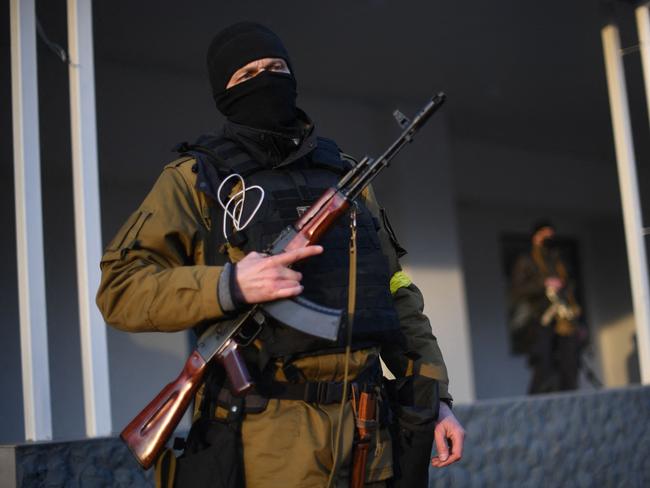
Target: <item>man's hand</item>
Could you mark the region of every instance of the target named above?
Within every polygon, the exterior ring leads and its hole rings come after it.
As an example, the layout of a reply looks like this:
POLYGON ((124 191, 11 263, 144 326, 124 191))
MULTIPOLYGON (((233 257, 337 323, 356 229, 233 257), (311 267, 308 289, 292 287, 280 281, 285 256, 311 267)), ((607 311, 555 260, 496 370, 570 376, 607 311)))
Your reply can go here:
POLYGON ((451 464, 461 459, 463 450, 465 431, 452 412, 449 406, 441 401, 438 421, 435 428, 434 434, 437 456, 432 458, 431 463, 433 467, 440 468, 451 464))
POLYGON ((545 279, 544 283, 546 288, 550 288, 554 291, 553 292, 557 293, 564 287, 564 283, 563 282, 560 278, 551 276, 545 279))
POLYGON ((321 246, 312 245, 273 256, 252 252, 248 254, 236 264, 235 278, 243 299, 248 304, 260 303, 299 295, 304 290, 300 282, 302 274, 287 267, 299 260, 322 253, 323 249, 321 246))

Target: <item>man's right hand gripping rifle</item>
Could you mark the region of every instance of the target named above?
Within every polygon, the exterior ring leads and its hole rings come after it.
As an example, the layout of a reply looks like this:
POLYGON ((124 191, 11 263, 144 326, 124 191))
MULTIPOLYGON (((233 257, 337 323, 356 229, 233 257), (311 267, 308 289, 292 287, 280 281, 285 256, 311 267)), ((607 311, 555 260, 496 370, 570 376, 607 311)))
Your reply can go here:
POLYGON ((297 249, 275 256, 269 256, 263 253, 251 252, 235 265, 235 280, 241 300, 248 304, 261 303, 299 295, 304 290, 300 282, 302 278, 301 273, 290 269, 290 265, 299 260, 319 254, 323 251, 323 247, 316 245, 312 245, 297 249))

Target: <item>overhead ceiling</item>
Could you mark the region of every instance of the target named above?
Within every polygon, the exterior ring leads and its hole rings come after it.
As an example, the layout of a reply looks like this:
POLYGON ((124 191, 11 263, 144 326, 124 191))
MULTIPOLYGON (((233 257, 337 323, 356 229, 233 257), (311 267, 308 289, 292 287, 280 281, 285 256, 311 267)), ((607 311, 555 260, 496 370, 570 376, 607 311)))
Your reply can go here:
MULTIPOLYGON (((570 155, 587 162, 613 164, 614 156, 600 34, 603 17, 599 0, 549 0, 545 2, 525 2, 514 0, 447 2, 438 1, 340 0, 317 1, 277 0, 270 2, 239 0, 177 2, 172 0, 144 1, 111 0, 93 2, 96 64, 113 63, 136 66, 144 69, 204 76, 204 57, 207 44, 215 32, 234 21, 248 19, 266 23, 282 36, 292 55, 301 93, 360 99, 373 103, 402 100, 420 104, 435 91, 444 90, 450 98, 445 110, 454 141, 486 139, 492 143, 543 153, 570 155)), ((650 160, 650 135, 638 51, 631 50, 624 56, 639 165, 650 160)), ((39 18, 52 38, 65 46, 65 1, 38 1, 39 18)), ((621 27, 624 48, 637 44, 631 4, 617 1, 616 18, 621 27)), ((8 54, 8 31, 2 39, 3 57, 8 54)), ((0 19, 8 26, 8 1, 0 19)))
MULTIPOLYGON (((126 0, 94 3, 95 39, 98 62, 104 60, 204 75, 204 53, 213 33, 234 21, 248 19, 264 22, 280 34, 291 52, 302 92, 361 98, 378 102, 387 97, 421 102, 435 91, 445 90, 451 99, 448 107, 454 139, 487 138, 493 142, 532 150, 576 155, 587 161, 613 161, 613 150, 600 33, 603 18, 597 0, 551 0, 540 2, 466 0, 462 2, 366 0, 353 2, 338 0, 316 2, 277 0, 272 2, 234 1, 165 1, 131 2, 126 0)), ((636 126, 642 135, 648 135, 637 52, 627 56, 631 99, 636 126)), ((631 7, 618 8, 625 43, 636 43, 630 23, 631 7)))

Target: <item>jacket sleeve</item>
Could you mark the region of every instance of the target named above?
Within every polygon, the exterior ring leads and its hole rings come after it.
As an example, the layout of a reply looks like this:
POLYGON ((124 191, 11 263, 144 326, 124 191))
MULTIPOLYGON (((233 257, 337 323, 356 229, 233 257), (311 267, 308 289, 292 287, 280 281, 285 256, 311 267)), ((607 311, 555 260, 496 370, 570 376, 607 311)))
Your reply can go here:
POLYGON ((390 288, 405 340, 403 345, 387 345, 382 347, 382 358, 386 365, 396 377, 414 376, 417 384, 426 384, 428 379, 438 380, 439 398, 452 401, 448 388, 449 380, 443 357, 429 320, 423 312, 424 304, 422 293, 401 268, 398 255, 403 252, 398 243, 385 215, 385 211, 379 207, 371 187, 366 193, 366 204, 376 220, 382 249, 388 259, 391 277, 390 288))
POLYGON ((217 285, 222 267, 204 265, 209 242, 209 231, 197 197, 186 177, 177 166, 169 165, 165 169, 140 207, 129 218, 108 246, 101 260, 101 281, 96 301, 107 323, 124 331, 179 331, 222 316, 223 312, 218 302, 217 285))

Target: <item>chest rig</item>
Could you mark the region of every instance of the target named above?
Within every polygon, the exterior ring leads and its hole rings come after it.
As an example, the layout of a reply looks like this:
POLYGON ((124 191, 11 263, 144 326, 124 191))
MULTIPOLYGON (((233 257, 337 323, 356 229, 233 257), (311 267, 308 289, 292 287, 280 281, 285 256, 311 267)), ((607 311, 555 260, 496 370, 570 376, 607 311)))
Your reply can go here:
MULTIPOLYGON (((247 186, 258 185, 264 189, 265 197, 259 209, 245 230, 228 234, 227 242, 247 253, 266 249, 286 226, 294 223, 309 206, 314 203, 327 188, 333 186, 352 165, 340 157, 340 151, 333 141, 317 137, 314 149, 305 156, 284 166, 269 168, 256 162, 234 142, 226 138, 202 136, 195 145, 186 147, 184 153, 193 155, 197 160, 197 190, 202 191, 216 201, 216 189, 226 176, 236 173, 243 177, 247 186)), ((353 347, 358 348, 379 345, 385 341, 396 341, 399 336, 399 323, 389 290, 390 279, 387 260, 382 251, 377 233, 379 225, 363 202, 357 203, 357 299, 353 335, 353 347)), ((326 307, 345 309, 348 297, 349 232, 349 219, 341 218, 325 235, 320 243, 324 248, 324 253, 295 264, 293 268, 303 274, 304 297, 326 307)), ((269 358, 339 351, 344 348, 345 326, 341 328, 338 340, 333 342, 307 335, 270 318, 259 337, 269 358)), ((212 228, 214 242, 218 247, 226 242, 222 232, 223 210, 215 203, 212 228)), ((255 198, 250 198, 244 204, 243 216, 246 220, 256 205, 255 198)), ((229 194, 230 188, 223 188, 222 199, 229 194)))

